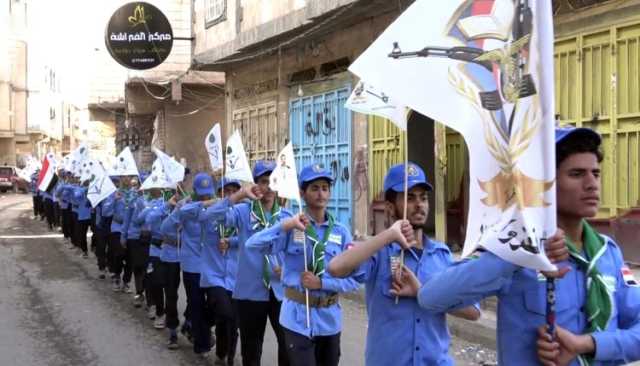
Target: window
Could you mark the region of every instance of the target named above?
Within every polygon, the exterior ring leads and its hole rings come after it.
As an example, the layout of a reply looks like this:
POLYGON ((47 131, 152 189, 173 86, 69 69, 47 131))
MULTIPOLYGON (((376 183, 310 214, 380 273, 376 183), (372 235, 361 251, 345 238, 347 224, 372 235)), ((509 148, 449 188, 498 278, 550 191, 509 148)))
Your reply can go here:
POLYGON ((270 160, 274 160, 277 153, 277 149, 282 146, 278 138, 280 132, 278 130, 278 123, 275 103, 269 103, 261 105, 236 110, 233 114, 233 129, 240 131, 247 157, 252 167, 257 160, 265 159, 270 160))
POLYGON ((205 26, 208 27, 212 26, 226 19, 226 0, 205 0, 205 26))

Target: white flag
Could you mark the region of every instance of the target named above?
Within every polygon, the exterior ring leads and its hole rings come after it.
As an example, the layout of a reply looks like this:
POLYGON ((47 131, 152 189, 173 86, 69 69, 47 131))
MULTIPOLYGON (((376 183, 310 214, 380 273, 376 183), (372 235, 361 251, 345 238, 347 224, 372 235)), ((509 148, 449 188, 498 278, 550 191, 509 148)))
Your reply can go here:
POLYGON ((80 182, 84 182, 92 178, 92 176, 98 175, 103 171, 102 167, 97 160, 93 159, 86 159, 82 164, 80 171, 80 182))
POLYGON ((346 108, 356 112, 370 115, 374 115, 389 119, 392 122, 403 131, 407 131, 407 121, 409 110, 406 106, 402 105, 388 95, 369 84, 361 80, 356 87, 345 104, 346 108))
POLYGON ((82 165, 87 158, 88 160, 89 149, 86 143, 81 143, 70 155, 69 159, 65 165, 65 170, 71 171, 75 177, 80 177, 82 165))
POLYGON ((115 175, 124 176, 139 176, 139 174, 135 160, 131 152, 128 146, 122 150, 120 154, 116 157, 116 161, 114 167, 114 171, 115 175))
POLYGON ((362 79, 383 90, 410 108, 455 129, 462 134, 469 148, 470 164, 470 199, 466 240, 463 254, 468 255, 481 245, 507 261, 537 270, 551 270, 555 268, 544 255, 544 241, 556 232, 553 70, 553 31, 551 2, 547 0, 531 0, 523 4, 509 0, 495 0, 490 8, 476 7, 478 1, 456 0, 441 1, 417 0, 351 65, 350 70, 362 79))
POLYGON ((176 189, 177 185, 176 183, 170 182, 165 172, 160 159, 156 159, 152 165, 152 169, 150 174, 141 185, 140 190, 146 190, 155 188, 162 189, 167 188, 172 189, 176 189))
POLYGON ((301 204, 300 194, 293 150, 291 141, 290 141, 278 155, 276 161, 276 167, 270 175, 270 189, 277 192, 279 197, 298 201, 299 205, 301 204))
POLYGON ((176 184, 184 180, 185 172, 185 167, 174 159, 169 156, 158 149, 153 147, 153 150, 161 164, 165 175, 168 181, 176 184))
POLYGON ((250 168, 239 132, 236 130, 227 141, 225 165, 225 177, 232 179, 236 179, 247 182, 253 183, 253 176, 250 168))
POLYGON ((224 168, 221 133, 220 132, 220 126, 217 122, 210 131, 205 139, 205 143, 206 149, 208 153, 211 166, 213 171, 216 171, 224 168))
POLYGON ((109 177, 104 169, 101 164, 94 164, 94 173, 90 179, 90 182, 87 191, 87 198, 91 204, 94 208, 102 201, 108 197, 117 190, 117 189, 109 177))

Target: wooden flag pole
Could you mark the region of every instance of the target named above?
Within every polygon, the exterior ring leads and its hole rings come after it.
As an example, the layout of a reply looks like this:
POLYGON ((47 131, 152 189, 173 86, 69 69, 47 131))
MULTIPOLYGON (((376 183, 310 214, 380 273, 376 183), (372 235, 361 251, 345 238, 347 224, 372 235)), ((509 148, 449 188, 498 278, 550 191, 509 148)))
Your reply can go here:
MULTIPOLYGON (((306 316, 306 323, 308 330, 310 327, 310 318, 309 295, 309 291, 305 286, 305 294, 306 316)), ((306 273, 308 270, 307 257, 308 259, 307 253, 306 236, 306 234, 302 243, 303 247, 304 269, 306 273)), ((299 203, 299 213, 303 215, 302 205, 300 200, 299 203)))
MULTIPOLYGON (((406 130, 404 133, 404 195, 403 220, 407 220, 407 215, 408 193, 408 133, 406 130)), ((404 247, 401 251, 399 265, 397 269, 399 271, 401 271, 404 264, 404 260, 405 252, 404 247)), ((399 296, 396 296, 395 300, 395 304, 399 304, 399 296)))

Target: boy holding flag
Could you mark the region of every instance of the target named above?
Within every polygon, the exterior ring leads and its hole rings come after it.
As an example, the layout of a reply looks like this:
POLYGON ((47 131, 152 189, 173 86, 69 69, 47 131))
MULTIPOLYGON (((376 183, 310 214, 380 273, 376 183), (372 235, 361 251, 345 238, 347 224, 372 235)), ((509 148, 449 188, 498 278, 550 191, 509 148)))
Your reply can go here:
MULTIPOLYGON (((422 281, 452 265, 453 257, 445 244, 429 239, 423 232, 423 227, 426 223, 429 208, 427 194, 432 189, 422 169, 414 163, 409 163, 407 170, 407 220, 396 222, 393 226, 367 241, 357 244, 332 260, 327 271, 335 277, 353 276, 366 284, 366 300, 369 319, 365 359, 366 365, 453 365, 453 360, 448 354, 450 342, 445 313, 430 313, 420 308, 415 296, 406 296, 397 292, 393 285, 393 277, 400 276, 401 252, 405 249, 404 266, 416 272, 422 281), (397 295, 402 296, 396 303, 397 295), (390 352, 396 348, 398 352, 390 352)), ((399 164, 390 168, 384 180, 384 190, 387 206, 396 218, 404 216, 405 164, 399 164)), ((474 321, 479 318, 480 312, 476 307, 459 304, 451 314, 474 321)))
MULTIPOLYGON (((540 361, 545 365, 620 365, 640 359, 640 288, 625 281, 625 266, 620 250, 613 240, 596 232, 586 221, 598 213, 600 190, 600 163, 602 156, 599 150, 602 138, 595 131, 584 128, 556 128, 556 180, 558 226, 562 229, 545 243, 545 251, 552 262, 563 262, 564 268, 550 276, 565 276, 557 282, 555 293, 556 329, 554 337, 548 336, 545 324, 547 294, 545 277, 542 273, 514 265, 489 252, 482 253, 477 259, 466 260, 429 278, 417 292, 419 304, 428 311, 439 312, 447 311, 461 303, 478 300, 494 295, 498 297, 498 356, 500 365, 538 365, 540 361)), ((398 286, 402 292, 410 286, 417 290, 420 285, 409 273, 398 286)))
POLYGON ((339 294, 358 290, 359 284, 352 278, 336 279, 324 270, 332 258, 342 252, 352 239, 349 230, 335 219, 327 210, 327 205, 330 198, 333 179, 331 173, 317 164, 306 166, 300 173, 299 189, 306 206, 306 213, 293 216, 287 212, 283 214, 287 219, 252 236, 246 243, 247 248, 256 249, 263 253, 284 253, 284 265, 283 282, 285 294, 280 314, 280 323, 283 327, 289 358, 291 365, 314 365, 337 366, 340 358, 341 310, 338 302, 339 294), (306 291, 310 294, 307 300, 306 291))
POLYGON ((275 193, 269 187, 269 178, 275 167, 275 163, 271 161, 257 161, 252 172, 255 184, 244 188, 207 209, 201 216, 201 220, 214 220, 219 224, 237 229, 238 243, 238 269, 232 297, 237 301, 243 365, 260 365, 265 328, 268 318, 276 335, 278 344, 278 366, 285 366, 289 364, 286 351, 284 336, 278 320, 283 292, 280 280, 281 275, 282 255, 265 255, 257 250, 252 250, 246 247, 246 242, 253 234, 277 224, 281 219, 281 210, 275 193), (253 200, 250 202, 242 202, 248 198, 253 200))

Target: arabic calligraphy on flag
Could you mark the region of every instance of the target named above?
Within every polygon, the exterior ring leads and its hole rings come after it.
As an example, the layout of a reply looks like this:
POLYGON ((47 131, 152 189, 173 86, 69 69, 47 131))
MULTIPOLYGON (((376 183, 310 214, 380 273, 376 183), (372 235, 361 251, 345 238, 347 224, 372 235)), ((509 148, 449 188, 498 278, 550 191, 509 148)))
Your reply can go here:
POLYGON ((555 206, 555 165, 540 162, 555 162, 553 83, 553 27, 550 0, 513 1, 509 0, 453 0, 441 1, 417 0, 351 65, 350 70, 363 80, 387 92, 402 104, 458 131, 464 138, 469 149, 470 165, 470 201, 466 240, 463 255, 469 255, 480 245, 514 264, 541 270, 555 269, 543 252, 544 241, 556 231, 555 206))

